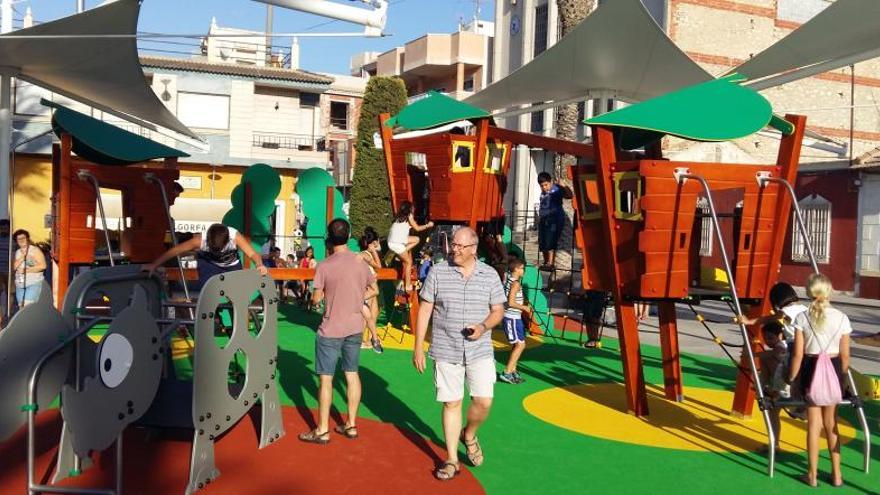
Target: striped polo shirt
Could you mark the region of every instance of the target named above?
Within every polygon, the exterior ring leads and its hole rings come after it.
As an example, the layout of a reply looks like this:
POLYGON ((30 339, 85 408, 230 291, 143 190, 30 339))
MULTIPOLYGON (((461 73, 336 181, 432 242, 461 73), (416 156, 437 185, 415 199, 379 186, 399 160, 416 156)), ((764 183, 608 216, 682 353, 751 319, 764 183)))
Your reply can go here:
POLYGON ((477 261, 473 272, 469 278, 464 278, 460 267, 446 262, 436 264, 429 273, 420 292, 420 298, 426 302, 434 304, 432 316, 432 335, 429 356, 436 361, 452 363, 470 363, 485 358, 494 358, 490 331, 485 332, 477 341, 468 340, 461 333, 464 327, 481 323, 487 318, 493 305, 503 305, 506 299, 500 279, 496 271, 485 263, 477 261))

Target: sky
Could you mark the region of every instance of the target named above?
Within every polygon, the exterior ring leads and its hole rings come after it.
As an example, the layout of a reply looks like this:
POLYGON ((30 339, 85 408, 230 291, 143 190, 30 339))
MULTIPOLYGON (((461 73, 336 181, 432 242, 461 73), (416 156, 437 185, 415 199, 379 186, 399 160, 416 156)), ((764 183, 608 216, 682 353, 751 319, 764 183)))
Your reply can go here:
MULTIPOLYGON (((312 71, 348 74, 351 55, 365 51, 386 51, 428 33, 450 33, 456 30, 460 19, 472 19, 475 9, 475 0, 391 0, 385 32, 392 36, 380 38, 300 38, 300 68, 312 71)), ((216 17, 219 26, 264 31, 267 5, 249 0, 143 0, 138 28, 142 31, 168 33, 207 33, 212 17, 216 17)), ((274 32, 362 32, 364 27, 275 6, 274 11, 274 32)), ((15 2, 14 28, 19 28, 26 8, 31 7, 36 22, 44 22, 75 14, 77 0, 24 0, 15 2)), ((139 41, 139 47, 166 49, 174 53, 156 53, 167 56, 186 57, 185 52, 196 52, 197 40, 181 40, 163 43, 139 41)), ((494 0, 481 0, 482 20, 492 20, 494 0)), ((274 44, 290 47, 291 38, 275 38, 274 44)), ((101 4, 101 0, 86 0, 86 9, 93 8, 101 4)), ((342 0, 330 1, 364 8, 362 3, 342 0)))

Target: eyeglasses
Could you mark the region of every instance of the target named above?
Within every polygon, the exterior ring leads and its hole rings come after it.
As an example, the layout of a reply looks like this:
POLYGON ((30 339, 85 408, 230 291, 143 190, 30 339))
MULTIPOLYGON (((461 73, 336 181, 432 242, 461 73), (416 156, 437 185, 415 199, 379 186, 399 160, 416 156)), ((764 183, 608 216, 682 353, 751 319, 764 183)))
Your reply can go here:
POLYGON ((475 243, 469 244, 463 244, 453 243, 452 242, 451 247, 453 250, 457 249, 462 250, 466 248, 472 247, 477 245, 475 243))

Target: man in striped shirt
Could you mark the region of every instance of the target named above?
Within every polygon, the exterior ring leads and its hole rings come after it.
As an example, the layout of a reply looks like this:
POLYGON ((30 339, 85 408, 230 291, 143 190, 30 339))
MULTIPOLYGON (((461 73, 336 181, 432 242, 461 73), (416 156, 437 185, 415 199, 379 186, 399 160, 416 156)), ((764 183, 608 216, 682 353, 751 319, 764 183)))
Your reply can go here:
POLYGON ((468 458, 473 466, 479 466, 483 461, 483 454, 476 435, 477 430, 487 417, 491 406, 496 375, 491 329, 500 323, 504 312, 505 295, 497 272, 491 266, 476 260, 478 237, 472 229, 464 227, 454 233, 452 247, 452 260, 435 265, 429 273, 420 294, 421 301, 416 327, 413 363, 419 373, 425 372, 426 364, 424 344, 429 322, 433 318, 432 337, 430 356, 434 361, 436 399, 443 404, 443 426, 448 458, 434 473, 439 480, 452 480, 460 471, 457 449, 459 439, 466 445, 468 458), (465 380, 472 398, 467 413, 467 423, 463 430, 461 414, 465 380))

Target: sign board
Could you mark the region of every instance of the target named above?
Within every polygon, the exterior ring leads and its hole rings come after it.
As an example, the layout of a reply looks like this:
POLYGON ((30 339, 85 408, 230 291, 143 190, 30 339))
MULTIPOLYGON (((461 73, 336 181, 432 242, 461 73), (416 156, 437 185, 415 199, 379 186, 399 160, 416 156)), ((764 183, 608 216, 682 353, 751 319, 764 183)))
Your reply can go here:
POLYGON ((202 186, 202 177, 198 176, 185 176, 181 175, 177 182, 185 189, 190 189, 201 190, 202 186))

